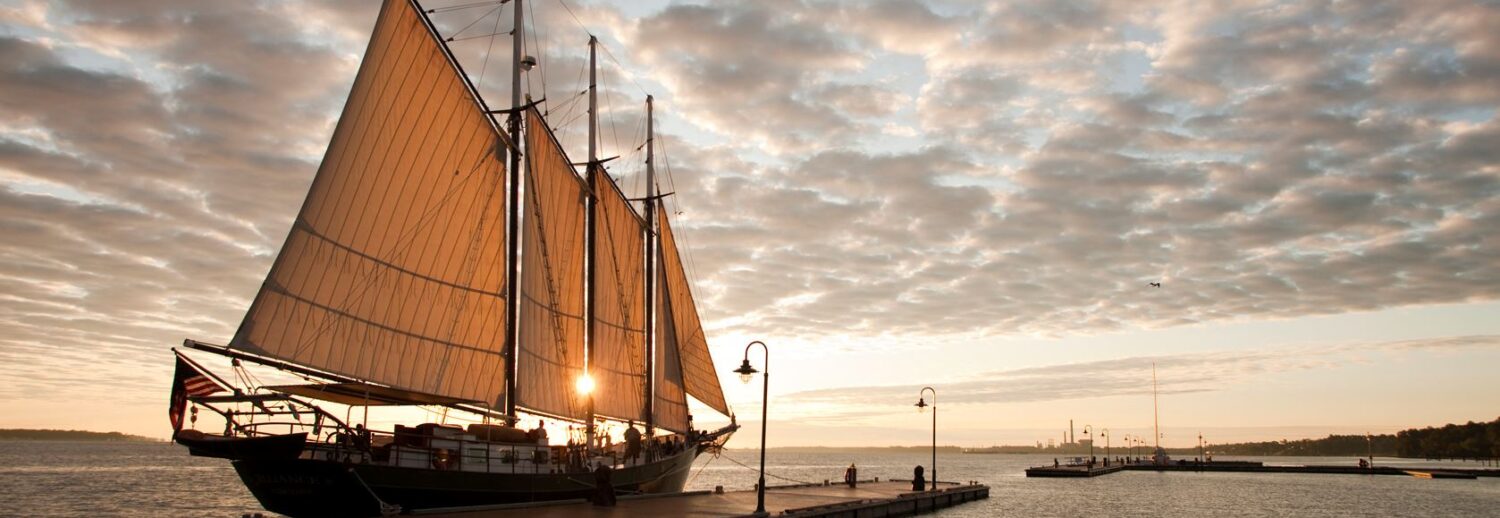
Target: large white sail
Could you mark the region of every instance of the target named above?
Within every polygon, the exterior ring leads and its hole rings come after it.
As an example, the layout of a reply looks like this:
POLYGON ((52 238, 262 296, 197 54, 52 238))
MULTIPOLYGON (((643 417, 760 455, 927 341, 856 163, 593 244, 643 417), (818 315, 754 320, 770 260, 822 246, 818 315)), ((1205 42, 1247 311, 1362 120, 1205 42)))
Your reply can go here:
MULTIPOLYGON (((664 336, 663 341, 673 338, 680 358, 683 382, 686 393, 725 415, 730 413, 722 392, 692 295, 690 284, 683 266, 668 219, 662 216, 659 220, 662 255, 661 284, 665 307, 662 315, 671 319, 670 337, 664 336)), ((665 208, 659 205, 658 214, 665 214, 665 208)))
POLYGON ((592 293, 594 300, 594 319, 592 329, 590 372, 599 386, 594 394, 595 413, 620 419, 644 420, 646 355, 644 298, 645 294, 645 226, 617 185, 598 167, 592 170, 598 191, 595 225, 595 272, 592 293))
POLYGON ((587 408, 574 389, 576 380, 583 374, 584 348, 585 186, 574 171, 564 152, 535 108, 526 110, 527 173, 525 187, 520 313, 520 332, 516 402, 520 407, 560 417, 587 419, 587 408))
POLYGON ((307 198, 269 275, 229 346, 303 365, 396 388, 499 406, 504 400, 505 270, 504 141, 413 5, 405 0, 385 1, 347 102, 307 198))

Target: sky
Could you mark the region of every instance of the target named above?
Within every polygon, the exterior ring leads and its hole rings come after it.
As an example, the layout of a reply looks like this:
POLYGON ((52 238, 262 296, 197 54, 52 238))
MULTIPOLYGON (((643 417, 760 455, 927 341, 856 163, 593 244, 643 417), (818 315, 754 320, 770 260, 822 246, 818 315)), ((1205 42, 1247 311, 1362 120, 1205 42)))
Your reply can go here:
MULTIPOLYGON (((751 339, 770 345, 771 446, 924 444, 931 421, 912 407, 924 385, 937 389, 940 443, 973 446, 1059 441, 1070 420, 1116 436, 1152 434, 1152 364, 1156 364, 1165 445, 1298 438, 1496 419, 1500 393, 1500 117, 1500 4, 1488 1, 804 1, 608 2, 544 0, 533 4, 528 52, 541 62, 524 80, 574 156, 584 156, 583 90, 588 33, 601 38, 601 153, 628 195, 644 193, 641 150, 644 95, 655 95, 663 181, 726 396, 745 428, 730 446, 753 447, 759 438, 760 379, 743 386, 732 372, 751 339)), ((0 427, 78 428, 165 437, 172 348, 186 338, 226 343, 261 284, 315 173, 367 43, 378 4, 372 1, 0 1, 0 427)), ((509 105, 510 38, 510 7, 430 0, 434 20, 491 106, 509 105)))

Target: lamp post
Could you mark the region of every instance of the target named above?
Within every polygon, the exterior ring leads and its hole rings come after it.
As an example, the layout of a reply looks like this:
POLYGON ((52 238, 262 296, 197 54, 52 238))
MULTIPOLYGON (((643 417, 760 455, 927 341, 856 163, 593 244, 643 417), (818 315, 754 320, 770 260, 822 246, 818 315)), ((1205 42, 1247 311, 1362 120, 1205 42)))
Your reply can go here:
POLYGON ((1089 442, 1089 455, 1087 463, 1090 469, 1092 469, 1093 459, 1093 438, 1091 435, 1091 425, 1085 425, 1084 433, 1089 442))
POLYGON ((936 462, 936 417, 937 412, 936 403, 937 398, 935 389, 931 387, 924 387, 919 393, 919 402, 915 405, 919 412, 924 412, 929 405, 933 409, 932 416, 932 457, 930 469, 932 491, 937 489, 936 462), (932 391, 934 402, 930 405, 926 404, 922 395, 928 391, 932 391))
POLYGON ((1110 440, 1107 428, 1103 428, 1098 436, 1106 438, 1106 463, 1111 456, 1110 449, 1110 440))
MULTIPOLYGON (((768 514, 765 509, 765 463, 768 397, 768 373, 762 372, 763 388, 762 423, 759 480, 757 486, 757 507, 755 514, 759 516, 764 516, 768 514)), ((764 343, 757 340, 747 344, 742 365, 732 372, 738 373, 742 382, 748 384, 755 373, 759 372, 751 366, 748 359, 751 347, 759 343, 764 353, 763 366, 768 372, 769 352, 764 343)))
POLYGON ((1367 431, 1367 451, 1368 465, 1370 468, 1374 468, 1373 461, 1373 452, 1372 435, 1367 431))
POLYGON ((1199 462, 1206 462, 1206 451, 1204 446, 1203 437, 1200 431, 1198 435, 1200 449, 1200 453, 1199 462))

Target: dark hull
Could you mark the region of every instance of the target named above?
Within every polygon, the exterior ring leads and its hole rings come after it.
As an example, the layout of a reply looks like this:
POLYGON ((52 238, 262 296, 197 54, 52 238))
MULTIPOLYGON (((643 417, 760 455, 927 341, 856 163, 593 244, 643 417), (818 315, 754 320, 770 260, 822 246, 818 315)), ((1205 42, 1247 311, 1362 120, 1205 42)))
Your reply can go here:
POLYGON ((230 459, 245 458, 280 459, 295 459, 300 455, 306 442, 307 433, 256 437, 239 437, 205 436, 201 434, 190 434, 182 433, 173 438, 176 442, 188 447, 190 455, 230 459))
MULTIPOLYGON (((367 464, 350 464, 308 459, 262 460, 234 460, 233 465, 248 488, 267 510, 291 516, 380 516, 382 503, 399 506, 402 511, 432 508, 588 498, 595 494, 593 473, 547 474, 511 474, 419 469, 367 464)), ((612 475, 613 486, 618 494, 681 492, 698 451, 689 450, 653 463, 615 469, 612 475)))

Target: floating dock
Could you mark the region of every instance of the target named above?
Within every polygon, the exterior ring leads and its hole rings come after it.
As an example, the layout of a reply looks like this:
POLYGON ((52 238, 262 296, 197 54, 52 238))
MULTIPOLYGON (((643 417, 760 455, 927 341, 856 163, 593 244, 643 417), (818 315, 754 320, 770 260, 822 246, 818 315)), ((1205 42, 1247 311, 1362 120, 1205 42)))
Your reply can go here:
MULTIPOLYGON (((911 516, 988 498, 990 487, 983 485, 965 485, 940 481, 938 490, 913 492, 910 481, 860 481, 854 489, 842 484, 825 484, 766 486, 766 509, 769 515, 795 517, 892 517, 911 516)), ((582 516, 610 517, 631 516, 675 516, 728 517, 751 516, 756 507, 756 490, 722 492, 702 491, 660 495, 622 496, 615 507, 597 507, 583 500, 422 510, 412 514, 452 518, 560 518, 582 516)))
POLYGON ((1081 478, 1099 476, 1117 472, 1124 469, 1124 465, 1112 465, 1107 467, 1097 464, 1091 467, 1082 465, 1047 466, 1028 468, 1026 472, 1026 477, 1081 478))

